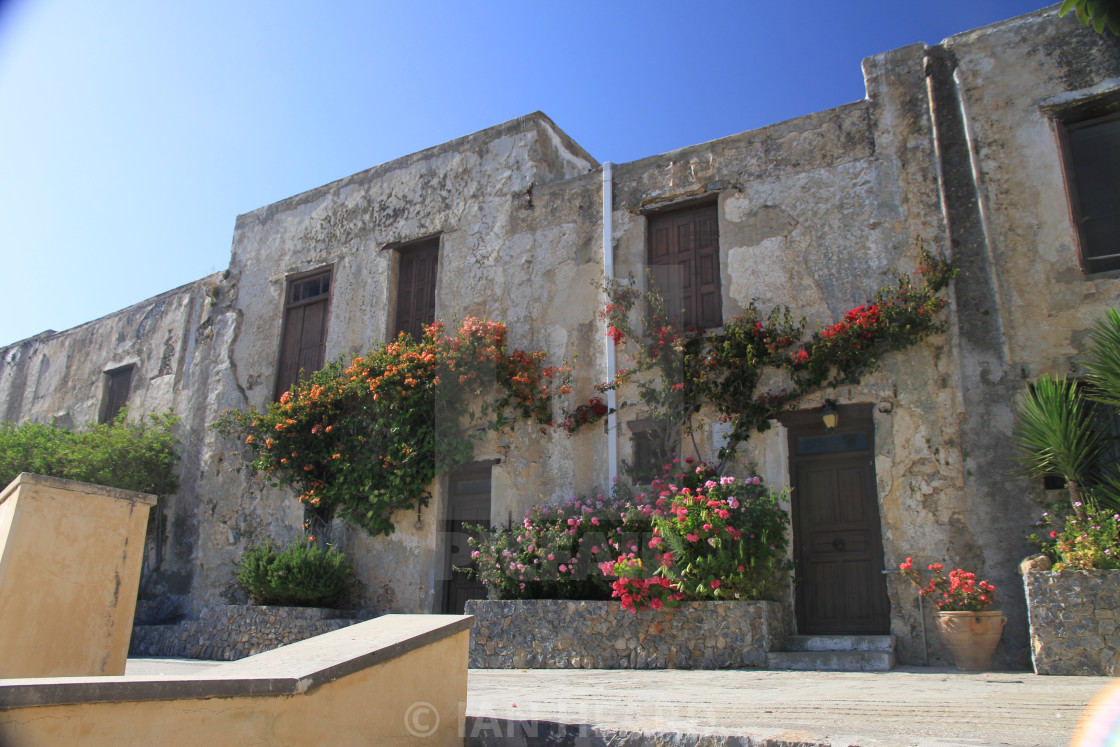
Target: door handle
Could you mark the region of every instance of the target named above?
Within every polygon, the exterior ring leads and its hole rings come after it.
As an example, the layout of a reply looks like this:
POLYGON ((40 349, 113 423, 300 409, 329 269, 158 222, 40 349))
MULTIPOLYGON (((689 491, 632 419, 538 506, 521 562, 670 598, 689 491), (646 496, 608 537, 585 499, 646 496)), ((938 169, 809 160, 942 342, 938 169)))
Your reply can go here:
POLYGON ((846 543, 843 537, 836 537, 833 541, 832 545, 837 552, 843 552, 846 545, 846 543))

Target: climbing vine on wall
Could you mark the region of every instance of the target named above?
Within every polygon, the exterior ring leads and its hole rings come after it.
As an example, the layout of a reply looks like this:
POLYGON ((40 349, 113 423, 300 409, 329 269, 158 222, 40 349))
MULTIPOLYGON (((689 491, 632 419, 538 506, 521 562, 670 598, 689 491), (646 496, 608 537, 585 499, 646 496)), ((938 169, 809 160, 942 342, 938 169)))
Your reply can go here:
POLYGON ((938 293, 947 287, 957 272, 950 263, 919 246, 919 281, 904 273, 895 273, 895 283, 881 288, 872 299, 846 312, 838 322, 808 332, 805 319, 796 320, 786 306, 763 315, 752 301, 743 314, 727 322, 722 330, 705 332, 679 328, 657 291, 642 295, 631 282, 613 281, 604 286, 609 300, 600 312, 616 345, 624 345, 630 365, 598 388, 603 391, 633 386, 640 406, 649 413, 654 450, 663 461, 679 448, 680 434, 689 432, 694 416, 708 403, 732 426, 728 444, 720 456, 725 458, 754 431, 767 431, 771 419, 808 395, 826 388, 858 384, 862 377, 875 369, 882 355, 909 347, 945 328, 946 320, 939 314, 949 302, 938 293), (757 391, 766 369, 783 371, 787 387, 776 391, 757 391), (641 324, 632 326, 633 311, 641 304, 641 324))
POLYGON ((546 353, 507 349, 505 325, 467 317, 455 332, 447 335, 441 321, 429 326, 420 341, 404 335, 348 362, 338 360, 303 379, 265 410, 226 411, 215 427, 224 434, 238 437, 245 446, 249 466, 296 488, 309 518, 325 520, 338 516, 376 536, 393 532, 392 514, 398 510, 428 505, 430 486, 435 477, 472 459, 473 443, 490 429, 505 427, 520 419, 553 426, 553 398, 569 394, 570 366, 545 366, 546 353))

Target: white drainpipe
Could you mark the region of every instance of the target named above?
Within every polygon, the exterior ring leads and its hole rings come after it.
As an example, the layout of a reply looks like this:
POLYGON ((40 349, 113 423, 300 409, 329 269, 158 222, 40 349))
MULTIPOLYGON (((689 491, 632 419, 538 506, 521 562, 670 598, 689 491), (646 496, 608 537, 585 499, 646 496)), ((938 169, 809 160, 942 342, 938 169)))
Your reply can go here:
MULTIPOLYGON (((614 269, 612 239, 613 187, 612 172, 613 164, 609 161, 602 164, 602 181, 603 217, 602 222, 603 264, 605 281, 609 283, 614 277, 614 269)), ((618 477, 617 415, 615 413, 617 399, 615 390, 606 391, 608 412, 607 421, 607 452, 609 477, 608 490, 612 490, 618 477)), ((616 373, 615 342, 603 332, 606 343, 606 365, 607 381, 613 381, 616 373)))

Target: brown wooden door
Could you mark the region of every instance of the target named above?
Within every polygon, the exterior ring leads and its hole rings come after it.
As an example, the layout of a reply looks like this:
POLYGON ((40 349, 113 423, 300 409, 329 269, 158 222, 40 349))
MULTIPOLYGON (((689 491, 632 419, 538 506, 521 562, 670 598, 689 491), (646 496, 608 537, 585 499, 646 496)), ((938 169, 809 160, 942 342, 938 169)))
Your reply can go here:
POLYGON ((449 474, 448 481, 449 494, 447 518, 444 523, 448 559, 443 601, 443 612, 447 614, 462 614, 467 599, 486 599, 486 588, 481 582, 456 568, 474 567, 468 539, 472 534, 464 525, 490 527, 492 462, 469 464, 449 474))
POLYGON ((796 605, 799 634, 850 633, 878 634, 889 632, 889 603, 883 571, 883 554, 873 459, 873 430, 869 407, 852 406, 841 409, 839 427, 826 431, 816 412, 810 411, 811 419, 790 428, 794 556, 797 572, 796 605))
POLYGON ((709 329, 722 326, 721 290, 719 258, 718 215, 715 204, 653 216, 648 226, 649 244, 648 258, 654 281, 665 302, 666 311, 680 328, 709 329))

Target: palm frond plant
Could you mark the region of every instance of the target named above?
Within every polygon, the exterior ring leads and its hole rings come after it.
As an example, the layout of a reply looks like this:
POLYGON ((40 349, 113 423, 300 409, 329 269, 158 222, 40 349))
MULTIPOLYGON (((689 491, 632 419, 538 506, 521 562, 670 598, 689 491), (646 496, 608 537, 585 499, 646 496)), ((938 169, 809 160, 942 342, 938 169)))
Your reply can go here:
POLYGON ((1089 397, 1095 402, 1114 407, 1120 407, 1120 311, 1111 308, 1106 315, 1090 332, 1090 354, 1084 365, 1088 371, 1089 397))
POLYGON ((1081 489, 1086 485, 1097 465, 1101 451, 1102 437, 1094 421, 1092 405, 1083 395, 1077 382, 1061 377, 1053 378, 1047 375, 1035 382, 1018 410, 1014 438, 1020 452, 1019 460, 1025 473, 1032 477, 1059 476, 1066 481, 1070 500, 1075 513, 1082 520, 1086 518, 1081 489))

